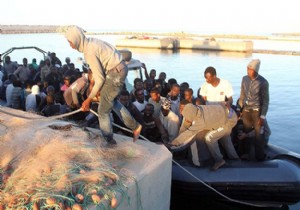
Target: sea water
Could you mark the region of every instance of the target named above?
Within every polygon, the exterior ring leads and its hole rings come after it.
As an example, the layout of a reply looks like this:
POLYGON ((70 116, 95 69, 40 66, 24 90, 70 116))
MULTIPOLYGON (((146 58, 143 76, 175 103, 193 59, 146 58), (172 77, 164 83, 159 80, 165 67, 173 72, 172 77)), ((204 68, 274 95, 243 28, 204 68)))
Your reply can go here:
MULTIPOLYGON (((131 49, 134 58, 146 64, 148 72, 152 69, 156 69, 157 75, 161 72, 166 72, 168 79, 175 78, 179 84, 183 82, 188 82, 190 86, 194 91, 194 95, 196 96, 197 91, 205 81, 203 73, 206 67, 211 66, 216 68, 218 77, 227 80, 232 84, 234 91, 233 98, 235 102, 238 99, 242 77, 248 73, 246 67, 251 59, 261 59, 261 64, 259 73, 268 80, 269 84, 270 98, 270 102, 267 117, 272 133, 270 139, 271 143, 295 152, 300 153, 300 143, 299 139, 300 131, 300 111, 299 107, 300 101, 300 56, 269 54, 245 53, 221 52, 189 50, 182 50, 175 52, 168 50, 159 50, 131 49)), ((65 57, 70 57, 76 67, 81 68, 81 64, 77 62, 77 58, 82 56, 80 53, 70 47, 64 36, 60 34, 15 34, 13 35, 0 35, 0 53, 3 53, 10 48, 14 47, 33 46, 38 47, 46 51, 55 52, 64 64, 65 57)), ((254 41, 254 49, 289 50, 293 51, 300 49, 300 42, 272 41, 254 41)), ((42 54, 34 50, 23 50, 21 51, 14 51, 10 55, 12 61, 17 61, 21 64, 24 57, 28 58, 29 64, 32 58, 43 59, 42 54)), ((94 36, 104 40, 114 45, 115 40, 122 36, 94 36)), ((300 209, 300 204, 290 206, 290 210, 300 209)))

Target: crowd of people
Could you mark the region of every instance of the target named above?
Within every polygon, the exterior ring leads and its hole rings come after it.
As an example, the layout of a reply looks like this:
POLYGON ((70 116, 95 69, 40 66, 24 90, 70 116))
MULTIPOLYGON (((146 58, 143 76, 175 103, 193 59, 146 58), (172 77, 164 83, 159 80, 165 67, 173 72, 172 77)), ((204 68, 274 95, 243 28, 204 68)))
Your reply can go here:
POLYGON ((23 64, 20 65, 16 62, 11 60, 10 56, 6 56, 2 66, 0 65, 1 70, 0 73, 0 96, 1 100, 6 101, 6 106, 16 109, 38 113, 46 116, 50 116, 65 113, 73 107, 71 106, 67 106, 66 101, 73 95, 68 90, 70 86, 82 77, 86 77, 88 74, 88 69, 84 69, 81 71, 75 67, 74 63, 71 63, 69 58, 65 59, 66 63, 62 65, 60 60, 56 57, 55 53, 51 53, 45 59, 41 61, 39 65, 36 64, 36 59, 32 59, 32 63, 28 64, 27 58, 23 58, 23 64))
POLYGON ((225 158, 251 160, 251 148, 254 144, 255 157, 256 161, 263 161, 265 157, 264 150, 270 131, 266 118, 269 101, 268 81, 259 74, 260 60, 254 58, 247 66, 247 75, 242 78, 240 97, 236 104, 233 104, 233 90, 229 81, 217 77, 216 69, 211 66, 206 68, 204 72, 205 83, 199 89, 194 97, 194 91, 187 82, 178 83, 175 78, 168 78, 166 72, 160 72, 157 78, 157 71, 153 68, 149 73, 145 64, 141 65, 144 71, 145 79, 137 78, 133 81, 133 89, 129 91, 124 83, 128 70, 120 52, 108 43, 92 38, 86 38, 82 29, 78 27, 72 27, 66 33, 66 37, 71 47, 83 53, 86 63, 82 66, 82 70, 76 68, 69 58, 65 58, 64 65, 53 52, 38 65, 34 58, 29 65, 26 58, 23 59, 23 65, 18 65, 6 56, 0 71, 0 98, 6 102, 6 106, 43 115, 47 117, 61 114, 79 109, 83 111, 70 117, 70 119, 75 120, 83 126, 92 126, 100 129, 103 136, 109 145, 117 145, 112 133, 119 133, 133 137, 133 141, 137 140, 140 134, 151 141, 166 145, 172 152, 182 148, 188 148, 194 156, 192 160, 194 164, 199 166, 208 157, 202 157, 197 150, 205 148, 210 157, 214 162, 211 169, 216 170, 226 164, 225 158), (99 116, 89 113, 90 109, 96 110, 99 116), (119 126, 113 127, 112 122, 119 126), (121 127, 128 128, 124 131, 121 127), (133 132, 128 132, 129 128, 133 132))

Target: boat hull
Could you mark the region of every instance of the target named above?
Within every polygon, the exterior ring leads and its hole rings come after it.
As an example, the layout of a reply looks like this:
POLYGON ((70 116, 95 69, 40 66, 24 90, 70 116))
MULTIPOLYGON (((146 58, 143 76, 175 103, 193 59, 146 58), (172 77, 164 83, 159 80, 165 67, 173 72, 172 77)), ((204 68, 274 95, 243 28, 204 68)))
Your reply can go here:
POLYGON ((284 158, 282 159, 273 159, 262 162, 246 161, 227 161, 226 165, 217 171, 210 171, 208 167, 196 167, 185 161, 180 161, 180 166, 176 164, 173 164, 172 176, 172 198, 179 197, 193 198, 197 199, 202 198, 209 198, 225 200, 233 199, 233 202, 238 201, 253 203, 260 203, 266 205, 287 205, 299 202, 300 198, 300 169, 298 164, 292 160, 284 158), (216 189, 219 193, 215 192, 216 189))

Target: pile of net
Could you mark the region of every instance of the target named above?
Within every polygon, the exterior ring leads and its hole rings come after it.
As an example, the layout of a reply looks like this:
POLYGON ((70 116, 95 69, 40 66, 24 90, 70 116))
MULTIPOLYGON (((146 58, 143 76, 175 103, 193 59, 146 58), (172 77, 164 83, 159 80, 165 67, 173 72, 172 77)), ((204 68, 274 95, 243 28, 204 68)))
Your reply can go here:
POLYGON ((128 183, 134 183, 135 181, 131 172, 125 168, 125 162, 133 160, 147 153, 142 147, 127 140, 119 141, 117 147, 108 147, 100 135, 93 131, 77 127, 66 122, 60 121, 42 121, 36 120, 32 121, 18 118, 11 117, 6 119, 1 119, 0 158, 0 209, 87 209, 94 206, 98 209, 111 209, 115 208, 126 199, 130 199, 126 192, 128 183))

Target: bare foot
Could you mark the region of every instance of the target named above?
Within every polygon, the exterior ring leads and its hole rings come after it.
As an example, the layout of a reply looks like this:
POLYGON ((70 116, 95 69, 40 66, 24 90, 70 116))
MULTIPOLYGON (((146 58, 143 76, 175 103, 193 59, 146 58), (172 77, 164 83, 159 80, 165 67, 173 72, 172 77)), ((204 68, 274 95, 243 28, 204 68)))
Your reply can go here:
POLYGON ((141 133, 142 127, 140 124, 133 132, 133 142, 136 142, 139 137, 140 133, 141 133))

